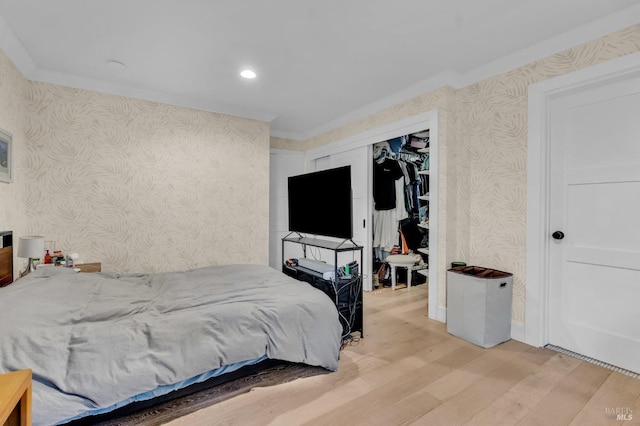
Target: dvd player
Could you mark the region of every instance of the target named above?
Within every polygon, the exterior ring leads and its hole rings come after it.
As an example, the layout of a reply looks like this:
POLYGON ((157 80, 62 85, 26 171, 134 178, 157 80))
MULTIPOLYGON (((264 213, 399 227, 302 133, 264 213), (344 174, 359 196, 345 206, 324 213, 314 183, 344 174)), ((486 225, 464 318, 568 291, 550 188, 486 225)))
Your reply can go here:
POLYGON ((333 280, 335 272, 335 267, 327 263, 311 259, 305 258, 298 258, 298 267, 304 268, 322 275, 323 279, 328 280, 333 280))

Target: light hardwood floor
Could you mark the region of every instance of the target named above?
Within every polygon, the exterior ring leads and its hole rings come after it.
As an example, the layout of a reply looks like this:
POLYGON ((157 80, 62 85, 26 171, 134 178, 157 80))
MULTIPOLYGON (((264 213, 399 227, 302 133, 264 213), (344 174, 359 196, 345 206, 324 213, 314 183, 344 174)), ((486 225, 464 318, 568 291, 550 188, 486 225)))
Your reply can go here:
POLYGON ((489 349, 483 349, 446 333, 446 324, 427 319, 427 285, 420 285, 408 291, 403 288, 394 291, 384 289, 365 294, 365 339, 342 350, 338 372, 303 379, 267 388, 259 388, 174 421, 170 425, 426 425, 640 425, 640 381, 592 364, 542 348, 536 348, 512 340, 489 349), (624 421, 611 414, 616 409, 633 419, 624 421))

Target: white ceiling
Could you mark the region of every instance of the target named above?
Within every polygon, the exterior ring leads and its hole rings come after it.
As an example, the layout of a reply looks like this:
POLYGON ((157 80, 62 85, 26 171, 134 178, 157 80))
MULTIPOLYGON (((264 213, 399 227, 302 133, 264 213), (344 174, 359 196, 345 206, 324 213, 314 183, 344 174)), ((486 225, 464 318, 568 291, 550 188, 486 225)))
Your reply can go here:
POLYGON ((271 121, 272 135, 304 139, 376 109, 446 84, 458 86, 522 61, 529 61, 640 21, 640 0, 216 0, 0 0, 0 46, 29 79, 102 91, 271 121), (239 72, 247 66, 259 73, 255 80, 240 79, 239 72), (118 60, 127 66, 117 70, 106 61, 118 60))

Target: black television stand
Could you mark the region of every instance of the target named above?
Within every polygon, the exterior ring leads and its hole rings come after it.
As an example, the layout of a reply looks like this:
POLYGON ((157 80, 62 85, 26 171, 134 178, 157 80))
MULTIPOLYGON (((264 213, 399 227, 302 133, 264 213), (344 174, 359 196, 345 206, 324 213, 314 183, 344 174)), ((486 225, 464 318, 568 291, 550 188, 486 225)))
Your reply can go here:
POLYGON ((361 270, 363 262, 363 247, 358 245, 351 239, 345 239, 341 241, 334 241, 311 237, 306 237, 296 232, 291 232, 282 239, 282 271, 289 276, 308 283, 328 295, 334 302, 338 310, 343 328, 343 338, 350 336, 354 332, 360 332, 360 337, 364 337, 363 330, 363 311, 362 292, 363 283, 361 270), (330 274, 325 273, 300 265, 290 265, 285 262, 285 247, 286 243, 302 245, 303 258, 307 258, 307 247, 315 247, 332 251, 334 259, 333 268, 325 268, 330 274), (340 253, 359 251, 359 263, 347 272, 339 265, 338 258, 340 253))

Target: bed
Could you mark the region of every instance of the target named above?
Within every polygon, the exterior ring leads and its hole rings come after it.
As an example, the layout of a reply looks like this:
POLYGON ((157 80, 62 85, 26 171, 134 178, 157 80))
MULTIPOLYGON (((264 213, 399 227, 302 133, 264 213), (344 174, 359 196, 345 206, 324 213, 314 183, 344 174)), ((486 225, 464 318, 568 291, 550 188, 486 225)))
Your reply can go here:
POLYGON ((323 367, 334 372, 338 365, 342 329, 334 303, 322 292, 264 265, 224 265, 171 273, 122 275, 106 273, 83 274, 61 267, 42 267, 8 287, 0 288, 0 373, 29 368, 33 369, 33 425, 61 424, 115 410, 132 402, 152 399, 179 389, 266 359, 275 359, 323 367))

